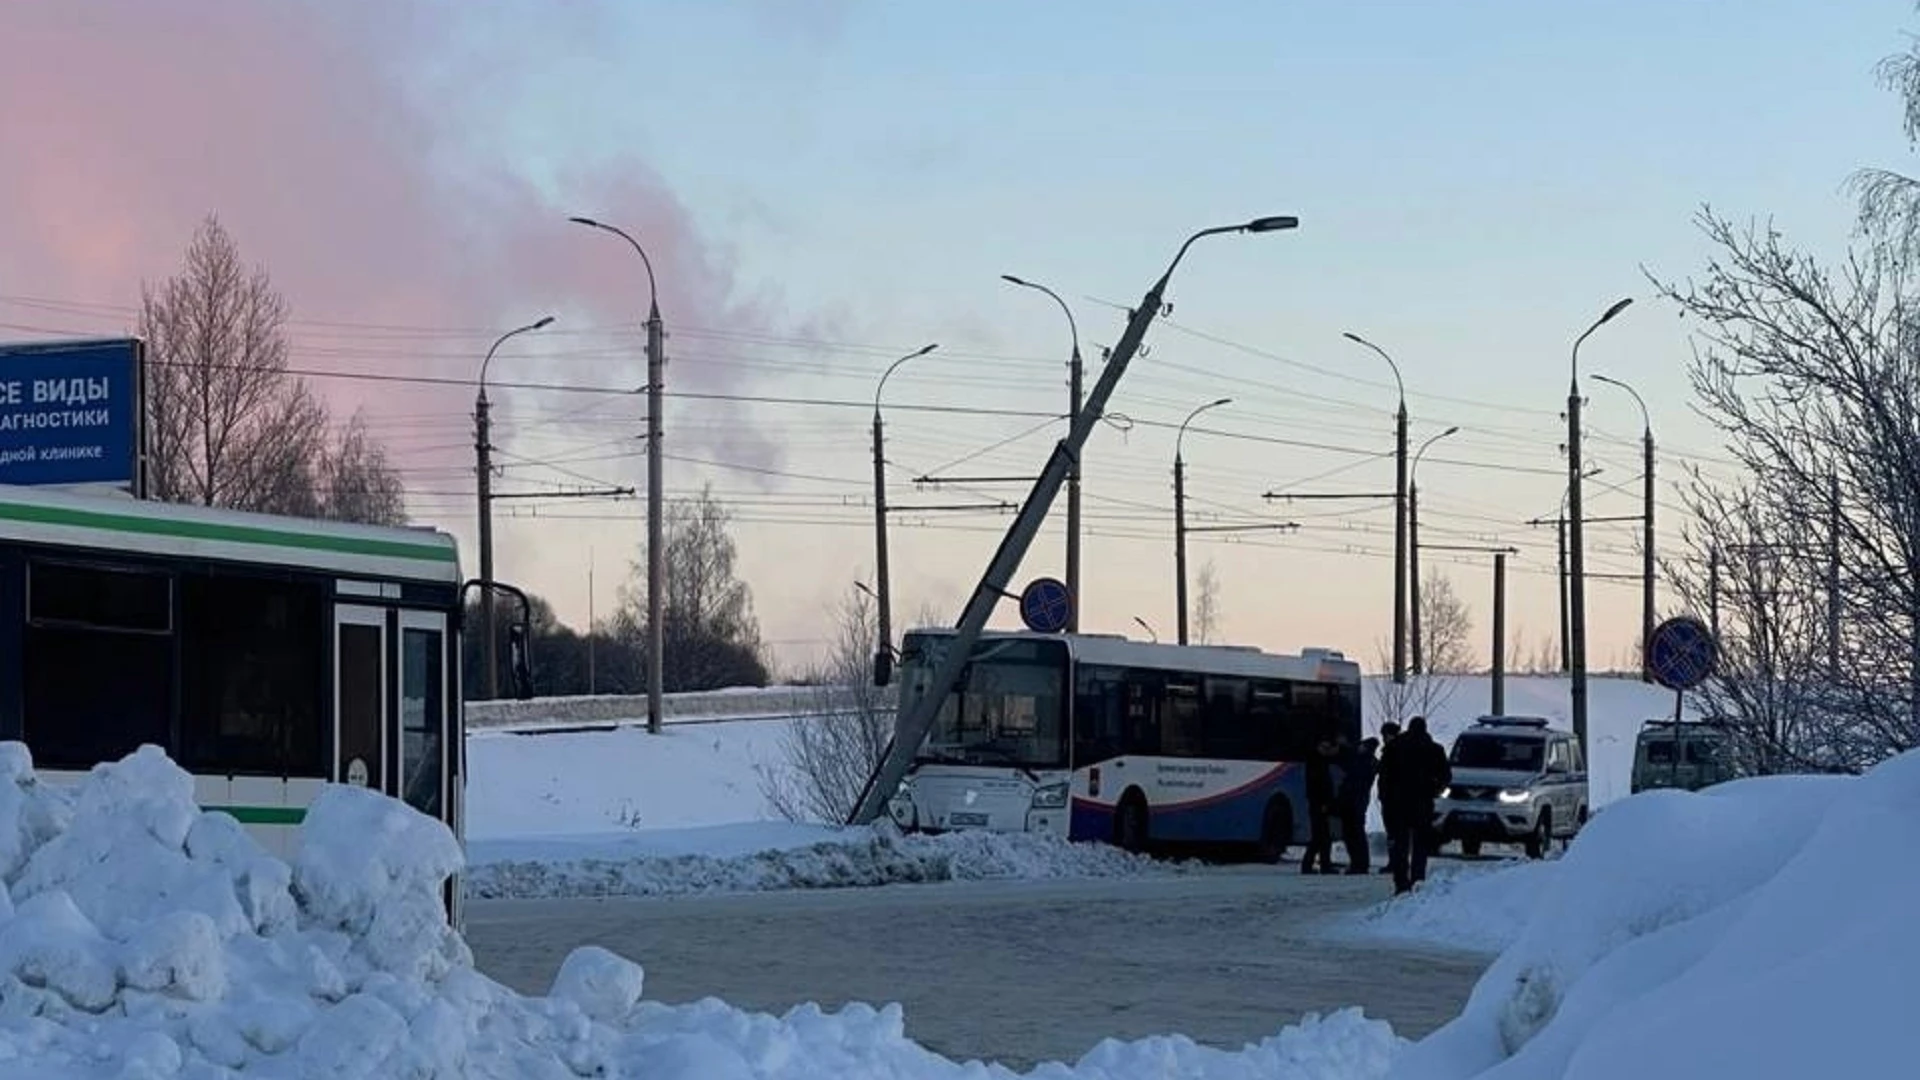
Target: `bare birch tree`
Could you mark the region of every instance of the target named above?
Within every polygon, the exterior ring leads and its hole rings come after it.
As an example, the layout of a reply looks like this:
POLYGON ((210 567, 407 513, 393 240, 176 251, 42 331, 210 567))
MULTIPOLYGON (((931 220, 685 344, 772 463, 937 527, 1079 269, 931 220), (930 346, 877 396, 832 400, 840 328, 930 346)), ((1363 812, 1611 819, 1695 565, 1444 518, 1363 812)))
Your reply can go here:
POLYGON ((829 652, 824 662, 805 679, 823 687, 816 712, 789 725, 782 737, 780 763, 756 765, 763 793, 774 810, 790 820, 840 822, 847 819, 866 783, 884 758, 894 727, 894 690, 872 686, 870 662, 877 618, 874 602, 865 592, 851 591, 838 606, 829 652), (831 694, 851 693, 852 705, 835 707, 831 694))
POLYGON ((1419 617, 1421 622, 1423 662, 1426 673, 1456 675, 1464 673, 1472 663, 1474 651, 1470 641, 1472 623, 1470 610, 1454 589, 1450 579, 1437 570, 1430 570, 1420 589, 1419 617))
POLYGON ((262 268, 246 268, 229 233, 210 215, 192 237, 180 272, 155 286, 143 286, 140 332, 148 343, 147 407, 149 495, 158 500, 303 516, 392 523, 405 521, 399 479, 357 418, 338 447, 328 444, 329 412, 301 380, 288 374, 287 305, 262 268))
POLYGON ((1216 643, 1221 615, 1220 606, 1220 584, 1214 561, 1209 558, 1202 567, 1197 578, 1197 591, 1194 612, 1194 640, 1200 645, 1216 643))

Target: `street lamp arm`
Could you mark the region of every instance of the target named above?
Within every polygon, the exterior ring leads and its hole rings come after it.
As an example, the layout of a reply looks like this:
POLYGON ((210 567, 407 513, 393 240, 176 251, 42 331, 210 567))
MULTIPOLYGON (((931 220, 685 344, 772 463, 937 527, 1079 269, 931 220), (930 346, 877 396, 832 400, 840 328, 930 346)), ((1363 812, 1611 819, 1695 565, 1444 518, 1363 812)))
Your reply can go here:
POLYGON ((650 304, 650 315, 654 317, 658 315, 657 293, 654 274, 650 261, 644 249, 634 238, 621 228, 581 216, 572 216, 569 220, 575 223, 611 232, 625 239, 641 257, 649 280, 650 304))
POLYGON ((1184 434, 1187 427, 1196 416, 1209 409, 1231 403, 1232 398, 1222 398, 1200 406, 1190 412, 1179 428, 1176 439, 1176 461, 1180 460, 1184 434))
POLYGON ((1415 454, 1413 460, 1413 464, 1409 471, 1411 480, 1412 473, 1416 471, 1419 463, 1426 450, 1438 441, 1454 434, 1461 429, 1456 425, 1426 440, 1415 454))
POLYGON ((886 381, 895 370, 907 361, 929 353, 937 348, 937 343, 930 343, 920 349, 901 357, 893 362, 883 374, 876 389, 874 400, 874 408, 877 416, 879 412, 881 395, 886 381))
POLYGON ((1643 428, 1649 435, 1651 431, 1650 413, 1642 396, 1627 383, 1596 372, 1592 377, 1598 381, 1619 387, 1632 395, 1638 405, 1643 416, 1643 428))
POLYGON ((1264 232, 1295 228, 1299 225, 1297 217, 1288 215, 1262 217, 1240 224, 1207 228, 1196 232, 1185 241, 1153 290, 1156 294, 1163 290, 1188 249, 1195 241, 1203 237, 1233 232, 1264 232))
POLYGON ((1602 325, 1611 320, 1632 302, 1631 296, 1617 301, 1611 306, 1590 326, 1576 338, 1572 348, 1572 381, 1577 395, 1578 368, 1577 363, 1578 350, 1582 342, 1602 325))
POLYGON ((533 323, 521 326, 502 334, 490 347, 483 362, 479 377, 479 391, 482 397, 485 393, 487 370, 496 351, 508 339, 519 334, 543 328, 554 321, 553 316, 547 315, 533 323))
POLYGON ((1076 322, 1072 310, 1054 290, 1042 284, 1031 282, 1009 274, 1001 274, 1002 279, 1019 286, 1035 289, 1044 293, 1053 298, 1065 314, 1069 323, 1072 340, 1073 356, 1078 357, 1080 353, 1076 322))
POLYGON ((1396 363, 1389 354, 1373 343, 1351 332, 1343 332, 1343 336, 1371 350, 1386 360, 1395 375, 1401 410, 1405 411, 1405 392, 1401 372, 1396 363))

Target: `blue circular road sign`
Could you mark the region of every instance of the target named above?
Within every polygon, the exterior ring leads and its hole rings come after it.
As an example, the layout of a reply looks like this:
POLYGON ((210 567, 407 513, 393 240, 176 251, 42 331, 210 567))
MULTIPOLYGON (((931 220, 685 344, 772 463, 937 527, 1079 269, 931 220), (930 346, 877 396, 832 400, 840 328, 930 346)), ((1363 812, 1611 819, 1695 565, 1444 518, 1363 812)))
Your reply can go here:
POLYGON ((1023 590, 1020 596, 1020 610, 1023 621, 1030 630, 1041 633, 1058 633, 1070 625, 1073 608, 1073 597, 1065 584, 1057 579, 1042 577, 1033 580, 1023 590))
POLYGON ((1700 620, 1690 616, 1679 616, 1667 620, 1655 628, 1648 644, 1648 664, 1651 674, 1658 683, 1670 689, 1685 690, 1695 687, 1713 673, 1718 657, 1718 646, 1709 627, 1700 620))

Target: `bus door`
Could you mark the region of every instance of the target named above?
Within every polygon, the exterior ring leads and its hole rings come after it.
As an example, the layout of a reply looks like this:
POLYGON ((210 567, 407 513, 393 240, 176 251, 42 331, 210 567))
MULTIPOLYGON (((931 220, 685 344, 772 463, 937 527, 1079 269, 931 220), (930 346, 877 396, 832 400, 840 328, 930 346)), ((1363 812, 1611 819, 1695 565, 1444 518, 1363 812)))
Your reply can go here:
POLYGON ((399 717, 397 747, 398 795, 416 810, 449 824, 456 836, 461 834, 455 806, 451 805, 449 753, 458 751, 449 735, 451 664, 447 616, 444 612, 406 611, 398 613, 399 643, 399 717))
POLYGON ((388 655, 386 610, 377 607, 342 604, 335 607, 335 740, 334 781, 388 791, 387 772, 388 655))

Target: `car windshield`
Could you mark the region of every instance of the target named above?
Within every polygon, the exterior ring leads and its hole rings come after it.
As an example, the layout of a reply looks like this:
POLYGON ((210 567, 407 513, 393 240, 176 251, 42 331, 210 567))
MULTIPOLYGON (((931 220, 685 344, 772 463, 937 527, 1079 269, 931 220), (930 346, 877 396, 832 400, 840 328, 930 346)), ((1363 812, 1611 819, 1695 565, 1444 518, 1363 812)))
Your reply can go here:
MULTIPOLYGON (((1035 767, 1058 767, 1066 764, 1065 651, 1055 642, 986 640, 976 646, 973 659, 963 671, 959 691, 948 696, 936 716, 921 754, 922 760, 1035 767)), ((944 643, 935 639, 903 658, 903 696, 911 701, 927 693, 944 643)))
POLYGON ((1483 734, 1464 734, 1457 739, 1451 753, 1451 764, 1461 767, 1527 771, 1538 771, 1542 765, 1544 754, 1544 743, 1541 739, 1483 734))

